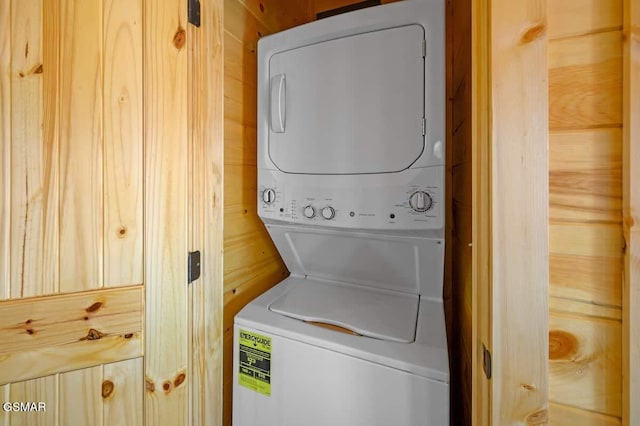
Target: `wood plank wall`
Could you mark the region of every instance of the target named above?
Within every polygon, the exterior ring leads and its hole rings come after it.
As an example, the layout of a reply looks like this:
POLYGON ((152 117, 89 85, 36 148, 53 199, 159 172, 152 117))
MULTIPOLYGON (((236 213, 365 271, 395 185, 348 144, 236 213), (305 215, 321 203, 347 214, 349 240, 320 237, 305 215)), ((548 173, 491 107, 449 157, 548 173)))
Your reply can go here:
POLYGON ((623 44, 622 29, 623 4, 622 0, 567 0, 548 2, 549 131, 550 284, 549 383, 550 423, 560 425, 589 424, 620 424, 622 412, 622 336, 621 331, 624 240, 622 225, 622 48, 623 44))
POLYGON ((624 20, 624 44, 623 119, 623 216, 625 243, 626 248, 624 274, 623 331, 623 422, 625 426, 636 425, 640 420, 640 5, 637 0, 625 0, 623 8, 624 20))
POLYGON ((447 97, 448 101, 447 128, 447 186, 448 190, 447 223, 447 275, 445 291, 445 303, 450 306, 447 308, 451 357, 451 403, 452 425, 471 425, 472 321, 472 288, 471 284, 472 272, 471 264, 472 258, 472 207, 471 184, 472 169, 471 160, 472 151, 471 138, 471 0, 448 0, 447 5, 447 97))
POLYGON ((223 416, 225 425, 231 424, 232 390, 232 360, 233 320, 236 313, 250 301, 286 277, 288 272, 257 214, 256 131, 256 121, 257 41, 260 37, 314 20, 313 1, 294 2, 285 0, 224 0, 224 216, 224 318, 223 322, 224 334, 224 379, 223 416))

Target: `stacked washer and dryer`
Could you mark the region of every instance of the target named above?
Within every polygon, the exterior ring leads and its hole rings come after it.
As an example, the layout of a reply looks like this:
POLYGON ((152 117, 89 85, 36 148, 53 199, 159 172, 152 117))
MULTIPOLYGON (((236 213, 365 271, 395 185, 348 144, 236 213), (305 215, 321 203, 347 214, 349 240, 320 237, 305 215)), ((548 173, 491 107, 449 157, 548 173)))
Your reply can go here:
POLYGON ((247 305, 235 318, 233 412, 233 426, 430 426, 449 425, 449 368, 443 304, 445 133, 444 1, 440 0, 407 0, 327 18, 260 39, 258 46, 258 213, 292 275, 247 305))

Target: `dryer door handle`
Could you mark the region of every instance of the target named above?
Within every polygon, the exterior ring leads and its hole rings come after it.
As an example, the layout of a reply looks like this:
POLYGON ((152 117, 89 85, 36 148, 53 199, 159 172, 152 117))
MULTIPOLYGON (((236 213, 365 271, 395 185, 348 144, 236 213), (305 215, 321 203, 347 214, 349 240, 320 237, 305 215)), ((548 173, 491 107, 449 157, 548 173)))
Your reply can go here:
POLYGON ((271 95, 270 104, 271 112, 270 110, 271 118, 271 130, 276 133, 285 133, 286 103, 286 85, 285 74, 279 74, 271 78, 271 95))

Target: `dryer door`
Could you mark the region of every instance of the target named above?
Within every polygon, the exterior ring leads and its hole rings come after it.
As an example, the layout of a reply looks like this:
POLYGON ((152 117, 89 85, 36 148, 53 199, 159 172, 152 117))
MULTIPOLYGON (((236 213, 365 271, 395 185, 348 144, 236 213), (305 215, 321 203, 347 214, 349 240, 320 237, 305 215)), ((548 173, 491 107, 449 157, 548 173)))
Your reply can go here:
POLYGON ((270 85, 269 138, 268 142, 270 158, 282 172, 313 174, 352 174, 398 172, 411 166, 420 156, 424 148, 423 124, 424 108, 424 62, 423 51, 424 29, 418 25, 409 25, 336 39, 278 53, 272 56, 269 63, 270 85))

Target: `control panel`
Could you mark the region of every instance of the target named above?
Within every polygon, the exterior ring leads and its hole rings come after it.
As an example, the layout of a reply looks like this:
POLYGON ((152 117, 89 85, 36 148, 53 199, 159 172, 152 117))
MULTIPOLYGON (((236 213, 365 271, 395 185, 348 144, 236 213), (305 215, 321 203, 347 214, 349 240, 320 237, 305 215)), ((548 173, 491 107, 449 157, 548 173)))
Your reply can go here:
POLYGON ((262 218, 288 222, 336 227, 368 229, 396 229, 401 230, 442 228, 444 221, 443 167, 437 166, 406 171, 401 174, 336 176, 298 175, 291 179, 289 174, 282 180, 283 173, 269 170, 260 170, 260 182, 264 184, 258 188, 258 212, 262 218))

